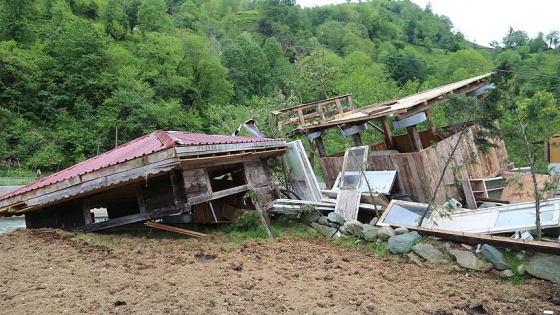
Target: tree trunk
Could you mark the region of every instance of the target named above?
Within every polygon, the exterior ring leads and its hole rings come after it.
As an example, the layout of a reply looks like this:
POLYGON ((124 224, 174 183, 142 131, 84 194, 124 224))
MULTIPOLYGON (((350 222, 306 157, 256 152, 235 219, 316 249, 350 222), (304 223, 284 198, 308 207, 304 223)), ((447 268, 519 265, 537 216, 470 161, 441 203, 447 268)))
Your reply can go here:
POLYGON ((524 125, 523 125, 517 108, 514 108, 514 112, 517 120, 518 126, 520 127, 522 136, 523 143, 526 151, 527 159, 530 169, 533 184, 534 188, 535 208, 535 213, 536 217, 535 219, 536 231, 537 235, 536 238, 538 241, 542 240, 542 233, 540 217, 540 213, 541 197, 539 188, 534 168, 535 163, 533 155, 530 148, 530 143, 529 143, 524 125))

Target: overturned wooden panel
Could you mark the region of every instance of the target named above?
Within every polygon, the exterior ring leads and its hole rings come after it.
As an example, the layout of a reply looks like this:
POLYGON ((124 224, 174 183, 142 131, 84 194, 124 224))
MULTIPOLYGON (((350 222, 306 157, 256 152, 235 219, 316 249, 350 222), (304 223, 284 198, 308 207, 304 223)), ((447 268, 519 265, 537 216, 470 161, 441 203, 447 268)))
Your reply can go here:
POLYGON ((339 214, 347 220, 357 219, 358 213, 358 206, 360 201, 363 182, 363 174, 368 153, 368 146, 361 146, 359 147, 354 147, 347 150, 344 157, 344 161, 341 173, 341 179, 338 186, 338 194, 335 208, 335 212, 339 214))
POLYGON ((295 192, 300 199, 319 202, 321 198, 320 188, 312 168, 307 157, 301 140, 297 140, 287 144, 288 148, 288 153, 282 157, 285 170, 295 192))
MULTIPOLYGON (((506 184, 501 195, 502 200, 522 202, 532 202, 535 200, 534 193, 535 191, 532 176, 530 173, 506 172, 501 176, 506 179, 506 184)), ((543 193, 545 198, 553 198, 556 193, 556 190, 558 182, 549 175, 536 174, 536 179, 540 192, 543 193)))
MULTIPOLYGON (((399 175, 397 179, 398 186, 414 200, 428 203, 435 191, 436 195, 435 203, 443 204, 449 196, 457 198, 461 195, 462 189, 459 184, 461 179, 470 178, 479 178, 488 177, 496 174, 507 165, 507 153, 504 142, 498 139, 490 139, 493 146, 485 153, 479 150, 473 140, 477 129, 477 126, 470 126, 462 137, 458 134, 449 137, 419 152, 403 153, 393 153, 385 155, 368 155, 367 170, 383 171, 388 170, 395 170, 399 175), (442 184, 437 193, 435 188, 447 159, 451 155, 454 145, 459 142, 458 148, 452 158, 451 163, 444 175, 442 184)), ((327 186, 332 185, 342 168, 343 159, 339 157, 326 157, 319 160, 327 186)))

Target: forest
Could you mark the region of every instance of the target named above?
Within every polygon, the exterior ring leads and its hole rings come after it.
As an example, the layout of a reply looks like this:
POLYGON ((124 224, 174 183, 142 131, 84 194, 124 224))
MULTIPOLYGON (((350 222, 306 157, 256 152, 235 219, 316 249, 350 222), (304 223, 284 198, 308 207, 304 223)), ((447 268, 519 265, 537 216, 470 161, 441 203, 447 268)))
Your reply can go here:
MULTIPOLYGON (((434 14, 429 5, 424 9, 409 1, 372 0, 366 2, 303 8, 293 0, 3 0, 0 4, 0 142, 1 174, 7 175, 16 168, 53 172, 89 158, 149 132, 159 129, 230 135, 245 119, 254 118, 261 129, 271 137, 286 137, 274 127, 270 111, 343 94, 351 94, 358 107, 396 98, 488 72, 497 71, 500 91, 494 98, 491 117, 499 118, 502 134, 512 151, 509 157, 523 165, 524 156, 517 131, 522 120, 532 144, 560 131, 560 34, 554 30, 531 38, 522 30, 512 29, 487 47, 466 41, 461 33, 453 31, 453 22, 446 16, 434 14)), ((329 148, 344 148, 344 139, 334 137, 329 148)), ((542 145, 532 149, 542 155, 542 145)), ((445 112, 435 117, 444 120, 445 112)))

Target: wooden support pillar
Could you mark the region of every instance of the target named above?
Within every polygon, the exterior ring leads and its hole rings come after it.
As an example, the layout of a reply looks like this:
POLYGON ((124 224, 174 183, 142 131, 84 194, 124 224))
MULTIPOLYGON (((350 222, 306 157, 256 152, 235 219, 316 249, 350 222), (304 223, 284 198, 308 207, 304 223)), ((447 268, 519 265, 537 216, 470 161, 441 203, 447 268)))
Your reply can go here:
POLYGON ((435 133, 436 132, 436 128, 435 124, 433 120, 433 118, 429 109, 426 109, 425 112, 426 117, 429 123, 430 127, 429 127, 431 131, 435 133))
POLYGON ((385 136, 385 141, 388 149, 393 149, 394 144, 393 139, 392 133, 390 127, 387 117, 383 117, 381 120, 385 136))
POLYGON ((183 210, 183 204, 181 196, 182 196, 181 192, 184 190, 183 187, 179 187, 180 181, 177 180, 177 178, 176 174, 174 170, 170 170, 170 178, 172 186, 172 190, 174 201, 175 208, 179 210, 183 210))
POLYGON ((410 126, 406 127, 412 146, 414 151, 417 152, 421 151, 423 149, 422 145, 418 131, 415 124, 414 126, 410 126))
POLYGON ((319 156, 322 158, 322 157, 326 157, 326 152, 322 138, 322 136, 320 136, 314 139, 314 140, 316 147, 318 151, 319 156))
POLYGON ((142 185, 137 185, 136 188, 136 195, 139 209, 140 213, 145 213, 146 211, 145 200, 142 187, 140 186, 142 185))
POLYGON ((88 225, 93 223, 93 221, 90 210, 90 200, 86 198, 82 200, 82 207, 84 218, 85 225, 88 225))
POLYGON ((354 134, 353 133, 352 137, 355 144, 355 146, 363 146, 363 144, 360 133, 358 132, 354 134))

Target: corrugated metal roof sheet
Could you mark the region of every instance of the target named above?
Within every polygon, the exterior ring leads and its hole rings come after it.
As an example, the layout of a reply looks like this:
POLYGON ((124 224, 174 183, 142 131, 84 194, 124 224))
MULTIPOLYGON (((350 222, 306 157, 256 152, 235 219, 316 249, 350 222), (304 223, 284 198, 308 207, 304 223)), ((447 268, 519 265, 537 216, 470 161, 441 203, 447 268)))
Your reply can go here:
POLYGON ((191 146, 213 144, 222 144, 245 143, 272 141, 276 139, 249 137, 231 136, 209 135, 185 132, 173 131, 162 131, 160 130, 143 136, 123 144, 107 152, 82 162, 6 194, 0 197, 1 200, 72 178, 73 177, 83 175, 96 170, 127 161, 156 152, 171 148, 175 146, 191 146))

